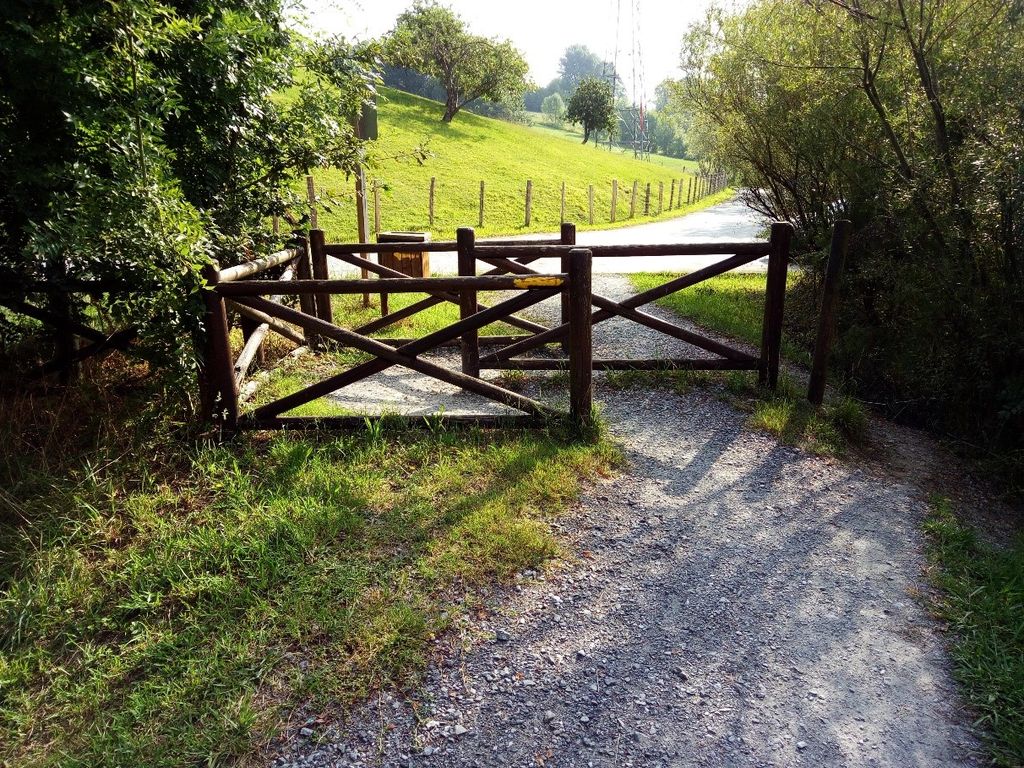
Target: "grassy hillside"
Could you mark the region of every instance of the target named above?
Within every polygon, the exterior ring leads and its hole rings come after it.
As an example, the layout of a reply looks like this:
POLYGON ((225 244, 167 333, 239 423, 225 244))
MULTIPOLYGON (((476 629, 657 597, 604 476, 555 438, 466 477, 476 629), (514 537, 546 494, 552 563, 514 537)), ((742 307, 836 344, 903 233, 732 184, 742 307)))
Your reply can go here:
MULTIPOLYGON (((384 88, 379 109, 379 139, 374 146, 374 163, 367 175, 381 185, 381 228, 387 230, 431 230, 435 239, 451 237, 458 226, 478 226, 479 181, 486 182, 485 223, 478 231, 481 235, 514 234, 557 230, 560 220, 560 187, 563 180, 567 186, 566 219, 584 227, 587 221, 587 186, 595 186, 595 227, 609 225, 612 178, 619 179, 618 224, 654 219, 642 216, 644 184, 652 183, 651 212, 657 210, 657 184, 664 183, 664 212, 661 217, 685 212, 686 208, 668 212, 671 180, 691 176, 692 162, 660 157, 656 162, 641 162, 621 153, 580 143, 570 131, 517 125, 460 112, 451 125, 440 122, 442 107, 436 102, 384 88), (531 228, 524 227, 524 194, 527 179, 533 181, 533 212, 531 228), (429 182, 432 176, 437 178, 434 227, 428 227, 429 182), (641 182, 636 219, 629 220, 629 195, 633 180, 641 182), (422 166, 411 157, 416 146, 423 146, 429 154, 422 166)), ((329 212, 321 212, 320 223, 330 240, 352 240, 356 234, 352 180, 339 171, 318 171, 316 185, 335 201, 329 212)))

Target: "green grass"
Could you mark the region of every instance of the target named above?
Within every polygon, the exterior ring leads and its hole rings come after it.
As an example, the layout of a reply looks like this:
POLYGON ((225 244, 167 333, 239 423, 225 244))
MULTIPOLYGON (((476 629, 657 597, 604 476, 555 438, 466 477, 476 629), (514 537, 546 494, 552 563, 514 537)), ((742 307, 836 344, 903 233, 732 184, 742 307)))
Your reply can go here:
MULTIPOLYGON (((381 182, 381 229, 431 231, 435 239, 452 238, 457 227, 478 225, 479 181, 486 181, 485 225, 477 228, 479 236, 557 231, 560 221, 560 186, 564 180, 567 186, 566 219, 584 227, 588 215, 587 190, 591 183, 595 188, 595 226, 609 226, 612 178, 619 181, 617 225, 658 219, 641 215, 645 183, 652 183, 651 210, 656 208, 658 182, 664 182, 664 208, 668 208, 671 182, 693 171, 693 162, 662 157, 646 163, 631 156, 580 144, 571 133, 557 129, 518 125, 462 112, 447 126, 439 120, 443 108, 439 103, 391 89, 383 89, 379 109, 379 138, 373 145, 374 164, 367 177, 381 182), (533 211, 531 227, 524 227, 524 193, 527 179, 533 181, 533 211), (636 219, 629 219, 629 193, 634 179, 641 183, 636 219), (431 229, 428 218, 429 178, 436 177, 435 223, 431 229), (421 165, 413 158, 414 150, 422 145, 430 155, 421 165)), ((335 204, 320 213, 319 221, 329 241, 354 241, 356 234, 352 180, 339 171, 321 170, 315 174, 316 183, 335 204)), ((714 202, 707 198, 693 205, 661 214, 663 218, 691 211, 714 202)))
POLYGON ((977 715, 977 723, 988 735, 992 756, 997 764, 1008 767, 1024 765, 1024 540, 1019 538, 1004 549, 996 549, 979 542, 971 528, 957 519, 952 502, 946 498, 937 497, 932 499, 932 512, 926 524, 933 580, 942 594, 932 602, 933 609, 948 623, 953 639, 952 653, 957 677, 968 702, 977 715))
POLYGON ((220 445, 198 441, 151 420, 133 424, 117 415, 135 412, 140 403, 112 404, 110 391, 87 390, 61 398, 7 398, 0 405, 0 764, 26 766, 224 765, 253 761, 271 737, 300 713, 337 715, 379 685, 413 683, 429 654, 433 639, 477 604, 481 591, 542 563, 558 550, 547 522, 577 496, 582 479, 609 471, 617 457, 607 442, 579 442, 558 432, 398 431, 385 420, 380 428, 349 435, 246 435, 220 445))
MULTIPOLYGON (((760 347, 763 321, 766 274, 730 272, 710 279, 692 287, 660 299, 657 303, 706 328, 755 346, 760 347)), ((647 290, 678 276, 670 273, 640 273, 630 275, 631 283, 637 291, 647 290)), ((784 333, 782 352, 788 360, 809 365, 810 359, 807 351, 787 339, 784 333)), ((792 274, 789 278, 790 287, 798 277, 792 274)))

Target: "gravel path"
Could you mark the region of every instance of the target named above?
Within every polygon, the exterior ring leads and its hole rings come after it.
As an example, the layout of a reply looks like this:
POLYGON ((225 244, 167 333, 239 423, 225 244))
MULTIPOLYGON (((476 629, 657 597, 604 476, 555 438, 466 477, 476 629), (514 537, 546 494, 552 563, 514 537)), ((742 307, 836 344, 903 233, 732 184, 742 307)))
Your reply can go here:
MULTIPOLYGON (((591 486, 575 511, 553 523, 570 557, 541 574, 528 572, 494 601, 495 614, 485 619, 466 617, 440 648, 423 686, 408 698, 384 691, 331 730, 295 734, 273 766, 962 766, 984 764, 952 683, 938 628, 912 595, 922 588, 921 493, 907 482, 807 455, 744 427, 746 416, 699 390, 683 396, 642 389, 616 392, 597 388, 613 433, 626 449, 630 466, 617 478, 591 486)), ((679 342, 614 320, 594 328, 598 354, 628 348, 633 355, 680 354, 679 342)), ((630 291, 626 278, 600 276, 594 289, 619 299, 630 291)))

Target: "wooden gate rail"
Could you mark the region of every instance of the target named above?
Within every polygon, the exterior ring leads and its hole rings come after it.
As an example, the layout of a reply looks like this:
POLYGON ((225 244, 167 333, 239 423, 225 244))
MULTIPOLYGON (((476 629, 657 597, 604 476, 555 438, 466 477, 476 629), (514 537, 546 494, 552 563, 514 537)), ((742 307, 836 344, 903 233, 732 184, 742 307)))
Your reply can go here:
POLYGON ((124 292, 128 290, 123 284, 95 281, 62 281, 57 285, 33 284, 30 288, 22 284, 20 294, 48 294, 51 298, 61 296, 60 305, 69 311, 67 315, 45 309, 20 298, 0 298, 0 305, 15 313, 31 318, 53 329, 57 344, 57 352, 54 358, 23 374, 25 380, 33 381, 55 373, 62 374, 62 381, 68 381, 76 375, 80 363, 92 357, 100 357, 114 350, 127 353, 131 351, 131 343, 138 337, 138 330, 132 326, 108 333, 89 326, 70 317, 70 304, 66 298, 73 293, 99 293, 124 292), (89 342, 81 346, 76 338, 89 342))
MULTIPOLYGON (((396 243, 324 243, 322 231, 310 230, 310 245, 314 262, 330 256, 357 267, 365 272, 371 272, 383 278, 395 278, 406 277, 403 273, 356 255, 371 253, 383 254, 396 253, 458 252, 458 241, 436 241, 396 243)), ((366 323, 355 330, 367 334, 379 331, 434 306, 447 302, 459 304, 460 298, 454 294, 435 291, 426 297, 400 310, 385 313, 382 317, 366 323)), ((487 345, 504 344, 547 330, 547 326, 513 315, 502 318, 502 322, 529 333, 510 339, 506 336, 480 336, 480 343, 487 345)), ((520 246, 541 247, 551 245, 569 245, 575 243, 574 230, 572 239, 566 239, 564 226, 559 239, 493 239, 485 241, 488 246, 499 247, 520 246)), ((483 274, 488 275, 502 275, 503 270, 495 269, 483 274)), ((523 258, 524 264, 536 261, 540 256, 523 258)), ((562 264, 562 271, 566 272, 566 263, 562 264)))
MULTIPOLYGON (((226 427, 244 429, 363 426, 363 417, 284 417, 283 413, 397 364, 522 411, 524 415, 436 417, 428 421, 486 426, 510 424, 535 424, 558 413, 537 401, 481 379, 424 360, 418 356, 564 291, 587 310, 573 319, 578 326, 589 325, 590 255, 584 250, 569 255, 570 274, 491 275, 430 278, 391 277, 384 280, 343 280, 321 279, 275 280, 251 279, 241 275, 222 283, 212 267, 207 273, 208 361, 212 385, 217 391, 213 411, 226 427), (276 323, 297 326, 316 338, 331 339, 368 354, 374 358, 247 413, 239 414, 238 388, 257 342, 247 343, 235 365, 231 365, 225 307, 229 300, 253 317, 263 320, 263 336, 276 323), (405 342, 370 338, 358 329, 346 330, 319 316, 323 306, 317 301, 302 307, 301 297, 343 294, 425 292, 458 301, 479 291, 513 291, 522 293, 474 313, 422 338, 405 342), (262 296, 299 295, 300 310, 262 296)), ((592 405, 590 343, 580 345, 571 360, 575 362, 570 379, 570 417, 579 422, 589 418, 592 405)), ((410 424, 423 425, 428 423, 421 417, 394 417, 410 424)), ((580 338, 585 331, 578 327, 573 333, 580 338)))
MULTIPOLYGON (((589 249, 594 257, 628 258, 632 257, 733 254, 728 258, 619 302, 597 294, 591 295, 591 302, 596 309, 592 314, 592 324, 616 317, 622 317, 719 356, 715 358, 653 359, 628 360, 614 359, 592 359, 593 370, 758 370, 761 383, 775 388, 778 377, 785 287, 792 226, 785 223, 775 223, 768 241, 716 243, 606 246, 593 246, 589 249), (760 356, 756 356, 642 311, 639 307, 765 256, 769 259, 760 356)), ((562 294, 562 325, 519 340, 482 356, 464 353, 464 373, 476 374, 481 369, 561 370, 568 367, 568 361, 548 358, 518 358, 514 356, 559 340, 564 344, 572 329, 567 320, 568 295, 562 294)), ((487 244, 474 245, 470 229, 463 236, 474 260, 482 261, 500 272, 527 275, 534 271, 525 265, 525 259, 552 257, 565 258, 572 246, 525 244, 497 247, 487 244)), ((574 227, 568 235, 563 227, 562 239, 575 239, 574 227)), ((467 344, 474 345, 470 336, 467 344)))

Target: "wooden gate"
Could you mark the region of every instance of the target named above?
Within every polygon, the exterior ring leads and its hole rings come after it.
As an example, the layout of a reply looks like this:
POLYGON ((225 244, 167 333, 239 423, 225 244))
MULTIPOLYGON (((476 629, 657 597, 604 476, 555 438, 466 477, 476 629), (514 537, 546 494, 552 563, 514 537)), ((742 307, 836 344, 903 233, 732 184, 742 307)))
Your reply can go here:
MULTIPOLYGON (((778 379, 784 301, 792 227, 787 223, 775 223, 768 241, 692 244, 592 246, 588 249, 595 258, 624 258, 693 255, 729 255, 725 259, 619 302, 594 293, 590 300, 595 309, 590 322, 596 324, 614 317, 621 317, 716 355, 712 358, 643 359, 592 358, 593 370, 758 370, 761 383, 775 388, 778 379), (769 259, 760 355, 756 356, 645 312, 639 307, 764 257, 769 259)), ((567 258, 575 241, 575 227, 568 223, 563 228, 560 245, 530 244, 495 246, 488 244, 475 245, 472 229, 459 230, 460 253, 469 253, 465 265, 460 259, 460 274, 473 274, 477 259, 503 274, 533 275, 526 263, 545 257, 567 258)), ((571 330, 569 316, 570 298, 563 292, 561 325, 535 333, 482 356, 464 353, 463 372, 477 377, 481 369, 558 370, 570 366, 567 359, 517 357, 548 343, 565 341, 571 330)))
MULTIPOLYGON (((213 411, 224 426, 234 429, 269 429, 315 427, 357 427, 366 424, 363 416, 309 417, 284 415, 290 410, 397 365, 482 396, 519 411, 521 415, 449 415, 431 421, 487 426, 504 425, 534 426, 554 417, 567 415, 578 425, 590 418, 592 394, 590 323, 591 257, 587 250, 575 249, 567 254, 564 272, 556 274, 495 274, 438 278, 410 278, 352 253, 357 249, 379 252, 409 246, 397 244, 324 245, 321 232, 313 231, 308 251, 304 244, 262 260, 224 270, 208 269, 206 276, 210 288, 206 291, 208 344, 204 377, 213 411), (492 383, 422 358, 427 353, 451 343, 466 345, 466 338, 474 338, 481 327, 496 322, 516 322, 530 330, 534 324, 516 319, 515 313, 562 292, 567 296, 573 351, 567 363, 570 370, 570 413, 562 414, 540 402, 492 383), (239 410, 239 388, 267 331, 273 331, 318 349, 332 342, 372 355, 371 359, 242 415, 239 410), (355 329, 343 328, 333 322, 329 297, 341 294, 389 293, 428 293, 428 298, 355 329), (478 309, 440 330, 418 339, 375 339, 368 334, 445 300, 478 309), (232 362, 228 332, 228 304, 256 325, 236 360, 232 362), (327 253, 387 279, 328 279, 326 264, 327 253), (516 294, 489 308, 476 304, 479 291, 507 291, 516 294), (279 279, 252 279, 253 275, 276 266, 287 267, 279 279), (299 296, 299 309, 284 305, 280 296, 299 296), (291 326, 303 329, 300 337, 291 326)), ((427 425, 423 417, 397 416, 411 425, 427 425)), ((449 250, 456 244, 424 243, 433 250, 449 250)), ((514 343, 519 337, 504 337, 499 343, 514 343)))

